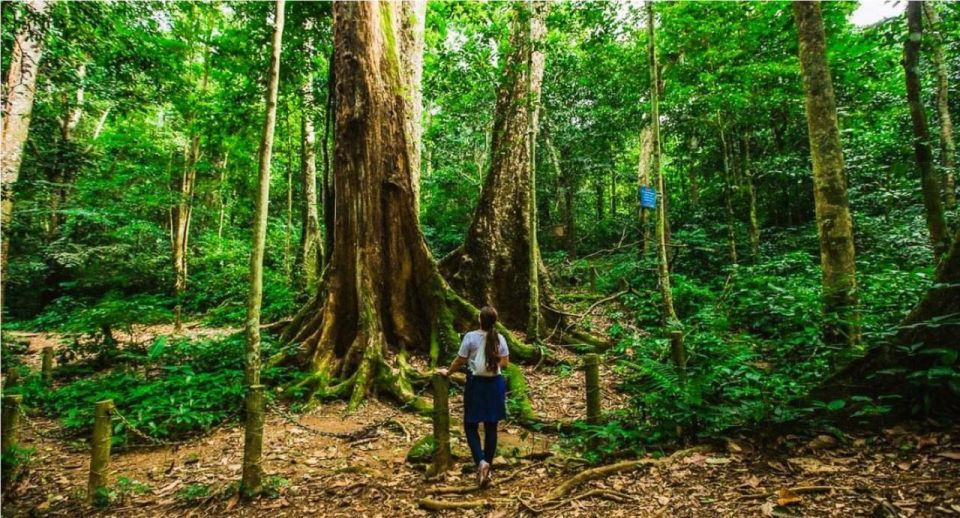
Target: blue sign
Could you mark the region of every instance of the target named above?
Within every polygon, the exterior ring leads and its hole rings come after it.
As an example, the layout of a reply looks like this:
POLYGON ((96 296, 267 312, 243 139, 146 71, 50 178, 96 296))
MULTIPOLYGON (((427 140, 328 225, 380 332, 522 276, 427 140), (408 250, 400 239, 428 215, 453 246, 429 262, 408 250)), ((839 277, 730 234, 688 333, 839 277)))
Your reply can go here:
POLYGON ((656 208, 656 199, 657 197, 655 189, 645 186, 640 188, 640 195, 641 207, 644 208, 652 209, 656 208))

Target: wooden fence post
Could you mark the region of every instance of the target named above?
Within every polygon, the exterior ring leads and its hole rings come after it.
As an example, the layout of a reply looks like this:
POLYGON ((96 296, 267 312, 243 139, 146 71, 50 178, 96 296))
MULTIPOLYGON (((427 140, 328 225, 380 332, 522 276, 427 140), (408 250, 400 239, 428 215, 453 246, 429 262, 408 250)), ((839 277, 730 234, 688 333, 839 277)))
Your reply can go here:
POLYGON ((432 375, 433 398, 433 433, 435 449, 431 469, 431 475, 437 475, 446 471, 452 464, 452 457, 450 443, 450 422, 448 398, 449 390, 449 381, 447 377, 436 373, 432 375))
POLYGON ((42 379, 45 383, 51 383, 52 378, 53 355, 54 351, 52 347, 48 346, 42 349, 42 365, 41 369, 42 379))
POLYGON ((89 475, 87 497, 88 502, 93 502, 100 489, 109 486, 109 470, 112 436, 112 414, 115 409, 113 400, 104 400, 95 403, 95 417, 91 448, 91 461, 89 475))
POLYGON ((15 394, 13 395, 4 395, 2 399, 2 415, 0 415, 0 419, 2 419, 2 430, 0 430, 0 450, 5 453, 9 450, 18 446, 20 414, 20 406, 22 399, 22 395, 15 394))

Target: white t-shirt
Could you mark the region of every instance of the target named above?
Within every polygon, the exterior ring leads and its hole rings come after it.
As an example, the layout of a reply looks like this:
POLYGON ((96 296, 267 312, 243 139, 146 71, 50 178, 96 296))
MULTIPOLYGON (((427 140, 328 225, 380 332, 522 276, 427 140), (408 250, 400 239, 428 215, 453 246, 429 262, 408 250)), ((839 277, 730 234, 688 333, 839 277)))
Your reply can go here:
MULTIPOLYGON (((491 377, 500 374, 500 369, 498 364, 495 371, 487 369, 485 356, 484 352, 485 348, 486 332, 481 330, 467 332, 463 338, 458 355, 467 360, 467 365, 470 371, 476 376, 486 376, 491 377)), ((499 343, 498 355, 502 357, 508 356, 509 352, 505 338, 498 333, 499 343)))

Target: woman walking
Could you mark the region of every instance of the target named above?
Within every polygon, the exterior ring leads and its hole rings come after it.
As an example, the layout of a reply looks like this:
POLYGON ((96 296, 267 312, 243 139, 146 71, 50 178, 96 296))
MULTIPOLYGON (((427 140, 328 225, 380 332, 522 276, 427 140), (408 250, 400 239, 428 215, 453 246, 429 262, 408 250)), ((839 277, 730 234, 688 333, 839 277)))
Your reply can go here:
POLYGON ((494 308, 487 306, 481 309, 479 317, 480 330, 468 332, 463 338, 459 352, 449 369, 439 369, 441 374, 448 375, 467 365, 467 379, 464 398, 464 429, 474 462, 477 467, 478 484, 482 487, 489 485, 491 464, 496 453, 498 422, 506 418, 505 398, 506 394, 506 382, 500 371, 508 365, 509 352, 505 338, 496 331, 497 313, 494 308), (482 448, 479 431, 480 422, 484 424, 484 439, 482 448))

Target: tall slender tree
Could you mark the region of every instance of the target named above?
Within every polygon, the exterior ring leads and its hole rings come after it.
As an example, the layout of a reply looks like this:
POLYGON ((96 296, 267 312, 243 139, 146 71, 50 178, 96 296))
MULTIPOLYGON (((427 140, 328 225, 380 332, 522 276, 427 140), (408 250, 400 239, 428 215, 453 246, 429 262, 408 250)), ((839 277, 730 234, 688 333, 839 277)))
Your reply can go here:
POLYGON ((855 345, 860 341, 857 285, 852 220, 850 215, 844 164, 833 86, 826 53, 826 41, 820 2, 794 1, 793 7, 799 41, 799 54, 805 97, 805 106, 813 169, 815 209, 820 249, 824 323, 822 329, 825 343, 855 345))
POLYGON ((651 174, 656 178, 658 195, 656 232, 658 260, 658 272, 662 303, 661 313, 663 324, 666 328, 680 323, 674 306, 668 255, 669 240, 667 227, 666 188, 661 162, 661 146, 659 100, 660 93, 658 86, 660 82, 657 54, 654 2, 650 1, 646 3, 646 21, 648 41, 648 56, 650 79, 650 102, 652 151, 651 156, 651 174))
POLYGON ((733 205, 734 191, 735 187, 731 165, 731 146, 727 139, 723 121, 720 112, 717 113, 717 121, 721 146, 723 170, 723 193, 725 212, 725 217, 728 240, 728 251, 731 265, 738 265, 738 260, 736 234, 735 224, 736 220, 733 205))
POLYGON ((952 210, 956 205, 956 146, 953 134, 953 124, 949 106, 949 78, 943 47, 942 35, 939 31, 940 22, 935 5, 928 1, 923 1, 923 8, 925 19, 933 36, 932 41, 932 58, 937 74, 937 92, 936 99, 941 147, 941 161, 943 169, 943 181, 944 199, 946 208, 952 210))
POLYGON ((0 142, 0 200, 1 206, 0 225, 4 233, 0 238, 0 286, 0 309, 5 285, 9 247, 9 239, 6 232, 12 220, 14 187, 19 176, 24 146, 28 137, 35 95, 37 77, 43 52, 43 40, 46 28, 45 18, 48 7, 48 0, 27 0, 25 4, 24 20, 14 39, 5 90, 6 98, 2 101, 3 109, 2 136, 0 142))
POLYGON ((278 87, 285 8, 285 0, 276 0, 268 84, 265 99, 266 106, 262 136, 259 152, 257 191, 255 201, 255 215, 250 263, 250 287, 245 325, 246 341, 245 383, 247 388, 245 408, 246 412, 243 465, 241 487, 243 494, 248 497, 259 494, 262 488, 262 472, 261 461, 264 419, 263 387, 260 383, 261 351, 260 322, 263 282, 263 262, 265 247, 268 215, 270 172, 277 108, 278 87))
MULTIPOLYGON (((183 166, 180 174, 174 180, 174 189, 177 195, 177 203, 171 212, 172 238, 172 251, 174 278, 173 290, 176 301, 174 312, 174 328, 177 333, 182 329, 182 298, 187 288, 189 242, 197 173, 197 164, 200 158, 201 144, 199 131, 195 126, 197 113, 189 111, 184 119, 190 136, 184 145, 183 158, 183 166)), ((201 64, 202 68, 199 89, 201 95, 206 93, 209 83, 210 53, 206 36, 202 43, 203 47, 201 64)), ((193 29, 190 34, 191 39, 199 32, 209 37, 209 28, 204 28, 204 16, 198 13, 198 6, 192 5, 190 13, 193 29)))
POLYGON ((310 294, 315 293, 320 274, 323 267, 324 255, 319 216, 317 190, 316 133, 313 119, 314 105, 312 75, 308 75, 302 88, 303 109, 301 115, 301 177, 304 196, 303 213, 303 228, 301 240, 301 249, 304 284, 310 294))
POLYGON ((922 0, 910 0, 907 5, 906 14, 908 29, 908 37, 904 44, 904 55, 903 66, 905 71, 907 99, 911 115, 914 151, 920 176, 920 181, 926 220, 935 261, 937 264, 950 245, 950 237, 941 201, 940 186, 933 167, 933 155, 930 143, 930 134, 926 115, 921 96, 922 88, 920 78, 920 54, 923 36, 922 0))

